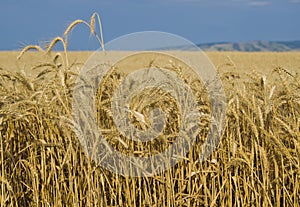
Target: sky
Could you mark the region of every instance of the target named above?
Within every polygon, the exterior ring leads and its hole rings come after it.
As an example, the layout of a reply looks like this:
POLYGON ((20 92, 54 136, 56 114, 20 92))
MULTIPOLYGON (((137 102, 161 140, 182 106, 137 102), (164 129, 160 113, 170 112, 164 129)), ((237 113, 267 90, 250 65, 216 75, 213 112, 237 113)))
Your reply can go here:
MULTIPOLYGON (((24 1, 14 0, 1 0, 0 7, 0 50, 18 50, 29 44, 44 45, 57 36, 61 36, 66 28, 73 20, 80 19, 88 21, 93 12, 98 12, 102 20, 105 43, 121 36, 134 32, 149 31, 160 31, 172 33, 183 37, 196 44, 214 42, 245 42, 259 40, 281 41, 300 40, 300 0, 177 0, 48 0, 28 0, 24 1)), ((99 45, 89 34, 88 28, 82 25, 72 31, 70 38, 70 50, 91 50, 98 49, 99 45)))

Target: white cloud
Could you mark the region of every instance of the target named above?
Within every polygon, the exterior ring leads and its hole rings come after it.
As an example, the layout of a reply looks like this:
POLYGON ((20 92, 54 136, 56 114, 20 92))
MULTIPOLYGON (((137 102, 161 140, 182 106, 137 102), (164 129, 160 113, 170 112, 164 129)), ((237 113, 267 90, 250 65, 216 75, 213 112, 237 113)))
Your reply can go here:
MULTIPOLYGON (((197 2, 205 4, 208 3, 212 5, 218 5, 218 4, 222 5, 227 4, 250 6, 266 6, 271 5, 271 1, 267 0, 213 0, 215 1, 207 0, 164 0, 162 1, 177 2, 197 2)), ((289 0, 289 1, 294 3, 299 2, 300 4, 300 0, 289 0)))
POLYGON ((170 2, 174 1, 179 2, 200 2, 198 3, 202 2, 200 3, 206 3, 211 1, 205 0, 169 0, 170 2))
POLYGON ((300 0, 291 0, 288 2, 293 3, 300 3, 300 0))
POLYGON ((266 1, 251 1, 247 3, 247 5, 252 6, 266 6, 272 4, 270 2, 266 1))

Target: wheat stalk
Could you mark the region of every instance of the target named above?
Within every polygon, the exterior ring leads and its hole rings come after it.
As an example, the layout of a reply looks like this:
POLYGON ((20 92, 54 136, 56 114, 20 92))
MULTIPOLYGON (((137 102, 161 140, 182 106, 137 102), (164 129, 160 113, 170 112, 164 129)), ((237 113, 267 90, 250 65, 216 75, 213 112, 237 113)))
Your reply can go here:
POLYGON ((41 46, 35 45, 29 45, 25 47, 24 47, 20 53, 17 57, 18 60, 22 58, 21 57, 28 51, 31 50, 35 50, 40 52, 44 52, 43 48, 39 47, 41 46))
POLYGON ((65 37, 68 36, 71 31, 76 25, 81 24, 83 23, 88 25, 86 22, 80 19, 76 19, 78 20, 73 21, 67 28, 63 34, 65 37))
POLYGON ((96 11, 95 13, 93 13, 90 19, 90 26, 89 24, 91 34, 93 34, 96 38, 100 44, 103 51, 105 51, 104 42, 103 31, 102 24, 100 16, 96 11), (99 28, 99 32, 100 38, 98 35, 95 30, 96 24, 95 26, 96 19, 96 17, 98 22, 99 28))

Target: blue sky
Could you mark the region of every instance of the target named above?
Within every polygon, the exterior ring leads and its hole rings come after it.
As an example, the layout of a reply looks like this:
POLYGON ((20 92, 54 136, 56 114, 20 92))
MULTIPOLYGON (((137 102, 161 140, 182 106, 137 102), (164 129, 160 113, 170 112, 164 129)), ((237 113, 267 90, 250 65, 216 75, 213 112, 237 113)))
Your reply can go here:
MULTIPOLYGON (((278 40, 282 41, 293 40, 300 40, 300 0, 185 0, 52 0, 47 1, 28 0, 24 1, 12 0, 1 0, 0 7, 0 26, 1 30, 0 50, 12 50, 19 49, 28 44, 45 44, 52 38, 62 34, 69 23, 78 18, 88 20, 91 14, 95 11, 101 15, 104 31, 105 40, 109 41, 122 35, 134 32, 154 30, 173 33, 184 37, 195 43, 202 43, 227 41, 242 42, 256 40, 278 40)), ((93 38, 89 36, 89 32, 86 27, 80 26, 73 31, 70 42, 70 50, 95 49, 99 47, 93 38)))

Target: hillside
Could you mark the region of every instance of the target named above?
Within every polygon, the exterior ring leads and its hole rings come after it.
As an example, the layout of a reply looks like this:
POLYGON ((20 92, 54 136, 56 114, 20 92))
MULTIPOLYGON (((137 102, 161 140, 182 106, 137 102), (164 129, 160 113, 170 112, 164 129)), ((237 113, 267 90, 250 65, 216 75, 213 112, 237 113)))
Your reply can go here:
POLYGON ((245 51, 249 52, 268 51, 299 51, 300 49, 300 41, 252 41, 254 42, 236 43, 225 42, 215 43, 200 44, 196 45, 199 46, 202 50, 209 51, 245 51))

